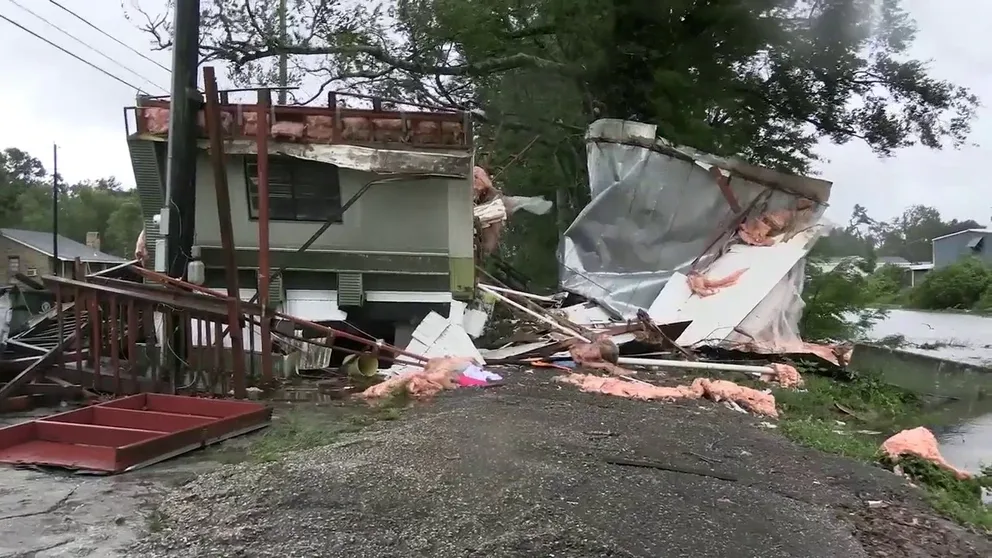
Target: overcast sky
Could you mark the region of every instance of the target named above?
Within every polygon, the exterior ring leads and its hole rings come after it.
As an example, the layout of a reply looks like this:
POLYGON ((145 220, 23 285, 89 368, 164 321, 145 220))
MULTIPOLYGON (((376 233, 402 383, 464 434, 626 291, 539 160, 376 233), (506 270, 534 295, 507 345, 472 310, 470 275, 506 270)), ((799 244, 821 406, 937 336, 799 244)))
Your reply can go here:
MULTIPOLYGON (((3 120, 0 124, 0 147, 18 147, 40 158, 50 168, 53 142, 59 144, 59 172, 70 181, 114 175, 128 187, 134 184, 125 138, 123 107, 134 104, 134 89, 116 81, 0 19, 0 74, 5 84, 0 93, 3 120)), ((889 219, 913 203, 934 206, 947 218, 974 219, 984 223, 992 219, 992 184, 974 164, 992 152, 992 109, 982 108, 971 139, 978 147, 938 152, 922 148, 905 149, 889 159, 879 160, 862 144, 854 140, 845 146, 823 145, 820 152, 828 161, 819 168, 823 178, 834 181, 829 217, 845 223, 855 203, 863 204, 876 218, 889 219)), ((933 61, 933 75, 971 88, 992 108, 992 47, 982 47, 992 13, 992 2, 985 0, 904 0, 920 27, 913 55, 933 61)), ((84 47, 7 0, 0 0, 0 13, 150 93, 160 95, 163 91, 141 79, 168 88, 169 74, 45 0, 15 0, 143 76, 138 77, 84 47)), ((125 19, 119 0, 58 0, 62 4, 121 41, 167 67, 171 64, 169 53, 150 51, 148 38, 125 19)), ((166 0, 141 0, 141 5, 156 13, 166 0)))

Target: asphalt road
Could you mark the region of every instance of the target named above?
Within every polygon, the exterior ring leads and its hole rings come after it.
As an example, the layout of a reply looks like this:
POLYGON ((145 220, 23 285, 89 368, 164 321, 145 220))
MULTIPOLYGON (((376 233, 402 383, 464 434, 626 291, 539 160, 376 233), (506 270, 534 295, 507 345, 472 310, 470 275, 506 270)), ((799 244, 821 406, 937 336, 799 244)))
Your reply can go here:
POLYGON ((275 464, 239 464, 202 475, 166 496, 157 507, 166 527, 129 549, 128 557, 299 557, 322 556, 375 557, 669 557, 854 558, 870 556, 985 558, 992 555, 991 541, 936 517, 905 481, 884 470, 796 447, 754 418, 709 402, 636 402, 585 394, 550 381, 551 372, 510 372, 506 386, 484 390, 457 390, 407 412, 401 421, 379 424, 339 444, 292 454, 275 464), (868 501, 883 501, 883 506, 869 508, 868 501))

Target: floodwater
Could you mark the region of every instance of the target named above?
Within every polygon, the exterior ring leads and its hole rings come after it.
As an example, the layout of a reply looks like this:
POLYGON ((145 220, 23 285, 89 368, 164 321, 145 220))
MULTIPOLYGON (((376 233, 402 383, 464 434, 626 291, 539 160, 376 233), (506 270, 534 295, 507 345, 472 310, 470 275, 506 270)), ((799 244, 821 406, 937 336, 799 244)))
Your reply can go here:
MULTIPOLYGON (((875 341, 897 335, 903 336, 906 344, 899 348, 903 350, 970 364, 989 366, 992 375, 992 318, 966 314, 929 312, 906 310, 890 310, 887 318, 876 323, 868 334, 869 338, 875 341)), ((946 459, 956 466, 975 473, 979 472, 983 465, 992 465, 992 400, 973 402, 963 402, 948 410, 949 414, 958 418, 950 424, 936 424, 932 427, 940 442, 942 452, 946 459)))

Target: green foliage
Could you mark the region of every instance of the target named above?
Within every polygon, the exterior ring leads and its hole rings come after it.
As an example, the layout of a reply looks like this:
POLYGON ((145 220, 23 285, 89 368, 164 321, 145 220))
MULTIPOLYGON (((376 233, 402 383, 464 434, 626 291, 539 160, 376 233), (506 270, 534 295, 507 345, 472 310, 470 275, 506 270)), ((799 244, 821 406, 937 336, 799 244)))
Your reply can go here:
POLYGON ((819 267, 824 263, 813 258, 806 267, 806 279, 803 292, 803 299, 806 304, 800 324, 801 333, 806 340, 850 339, 859 337, 870 328, 873 323, 885 316, 885 311, 868 307, 873 301, 865 287, 867 281, 864 272, 851 260, 842 261, 829 271, 824 271, 819 267))
MULTIPOLYGON (((351 91, 435 106, 472 110, 476 116, 477 158, 492 171, 503 168, 532 140, 536 143, 500 177, 501 186, 510 194, 543 195, 556 202, 557 218, 515 217, 504 240, 507 258, 547 284, 556 279, 554 253, 559 237, 587 198, 583 133, 590 122, 603 116, 655 123, 664 138, 716 154, 737 156, 782 170, 806 173, 816 160, 815 147, 822 139, 842 143, 859 138, 882 156, 915 143, 934 148, 965 142, 979 101, 967 90, 929 75, 925 63, 910 57, 915 27, 899 0, 808 2, 788 0, 569 0, 388 0, 368 3, 291 1, 285 38, 277 27, 278 0, 253 0, 249 2, 207 2, 201 11, 201 51, 207 59, 231 62, 233 80, 240 84, 273 83, 278 56, 290 55, 290 85, 320 83, 320 89, 292 94, 301 103, 323 99, 324 90, 351 91)), ((167 46, 170 36, 168 11, 138 18, 151 38, 167 46)))
POLYGON ((903 286, 907 272, 905 269, 892 265, 884 265, 867 277, 864 283, 865 297, 868 301, 883 305, 898 303, 903 291, 903 286))
POLYGON ((858 256, 870 259, 880 256, 890 256, 901 257, 911 262, 921 262, 930 261, 932 256, 932 238, 973 228, 982 228, 975 220, 960 221, 956 219, 944 221, 938 211, 931 207, 920 205, 911 206, 900 215, 888 221, 878 221, 870 217, 863 206, 855 205, 848 227, 835 229, 819 241, 812 254, 823 257, 835 257, 858 256))
POLYGON ((875 374, 861 374, 847 383, 804 373, 805 390, 776 389, 774 394, 781 413, 779 428, 783 435, 800 444, 822 451, 868 462, 877 462, 890 469, 898 465, 907 476, 923 488, 926 498, 935 510, 960 523, 992 530, 992 509, 982 503, 981 487, 992 487, 992 470, 986 470, 970 479, 958 479, 951 472, 932 463, 912 456, 904 456, 896 463, 878 451, 887 434, 926 422, 921 400, 912 394, 886 384, 875 374))
POLYGON ((929 272, 911 294, 910 301, 916 307, 926 309, 970 309, 981 300, 992 283, 992 270, 977 258, 967 258, 947 267, 929 272))
POLYGON ((992 284, 982 293, 982 295, 974 306, 975 310, 985 313, 992 312, 992 284))
MULTIPOLYGON (((59 235, 84 243, 88 232, 100 232, 102 251, 123 257, 129 257, 133 251, 135 241, 143 226, 143 222, 137 195, 134 190, 125 190, 114 177, 89 180, 70 185, 60 182, 59 201, 59 235)), ((15 148, 7 148, 0 153, 0 227, 50 232, 53 226, 52 211, 52 178, 39 160, 15 148)))

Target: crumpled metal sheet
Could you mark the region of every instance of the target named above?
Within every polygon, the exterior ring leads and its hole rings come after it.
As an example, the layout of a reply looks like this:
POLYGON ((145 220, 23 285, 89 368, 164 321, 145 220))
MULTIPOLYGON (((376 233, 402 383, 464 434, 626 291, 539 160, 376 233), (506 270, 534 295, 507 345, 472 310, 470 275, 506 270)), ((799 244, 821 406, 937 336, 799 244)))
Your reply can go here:
POLYGON ((602 119, 591 124, 586 136, 591 200, 567 230, 559 248, 560 273, 563 288, 605 304, 627 318, 633 318, 639 308, 649 308, 674 272, 687 273, 694 260, 703 255, 702 266, 713 259, 730 235, 733 212, 709 170, 714 166, 729 172, 731 189, 742 207, 771 210, 794 206, 797 194, 817 202, 812 218, 818 220, 829 197, 831 183, 822 180, 798 177, 672 145, 656 136, 656 126, 622 120, 602 119), (729 231, 718 241, 720 230, 729 231))

